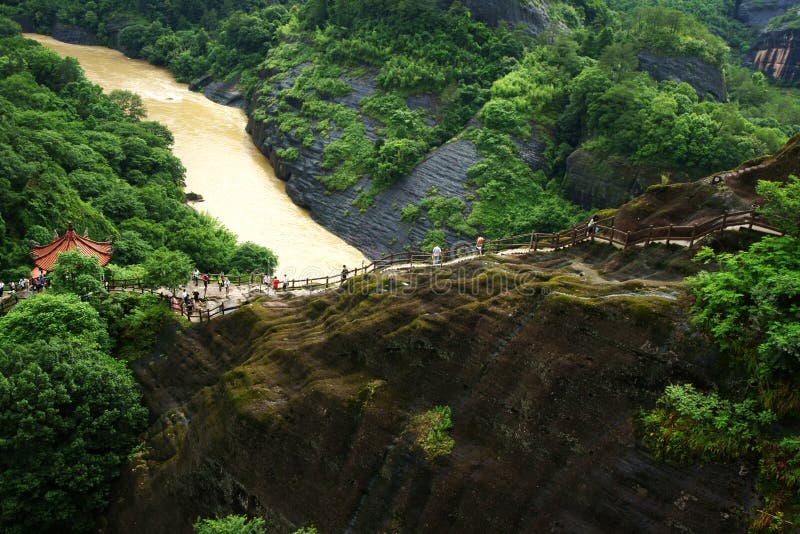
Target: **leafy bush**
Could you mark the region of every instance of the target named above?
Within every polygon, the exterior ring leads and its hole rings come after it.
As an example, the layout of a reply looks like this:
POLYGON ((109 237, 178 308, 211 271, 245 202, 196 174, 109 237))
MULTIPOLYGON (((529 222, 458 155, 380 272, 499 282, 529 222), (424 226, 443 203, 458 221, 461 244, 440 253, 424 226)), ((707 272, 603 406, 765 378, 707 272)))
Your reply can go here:
POLYGON ((140 396, 130 372, 124 365, 87 346, 65 344, 54 340, 50 343, 40 342, 0 350, 0 493, 3 497, 3 505, 0 509, 0 530, 9 534, 33 532, 87 532, 93 527, 95 515, 107 505, 107 484, 117 476, 120 466, 134 446, 137 434, 144 428, 147 412, 140 404, 140 396))
POLYGON ((299 149, 294 147, 288 148, 281 148, 276 150, 276 155, 281 158, 288 161, 295 161, 299 159, 299 149))
POLYGON ((229 515, 223 518, 211 519, 198 519, 193 526, 195 534, 265 534, 266 532, 263 519, 259 518, 248 519, 245 515, 229 515))
POLYGON ((52 282, 53 290, 58 293, 70 293, 82 296, 94 292, 103 291, 103 271, 99 264, 98 258, 94 256, 87 256, 75 251, 68 251, 59 254, 52 271, 48 275, 52 282))
POLYGON ((174 290, 186 283, 189 279, 192 271, 193 263, 189 257, 185 254, 164 248, 160 248, 153 252, 144 263, 145 276, 144 281, 148 287, 157 288, 163 287, 174 290))
POLYGON ((266 273, 272 275, 278 263, 278 259, 271 250, 251 242, 245 242, 238 246, 231 258, 229 264, 229 268, 231 272, 246 273, 266 273))
POLYGON ((416 443, 424 452, 426 459, 432 460, 440 456, 450 455, 454 446, 454 441, 448 432, 452 428, 451 411, 450 406, 436 406, 434 409, 416 416, 412 419, 411 426, 412 431, 416 433, 417 437, 416 443))
POLYGON ((692 308, 695 324, 708 329, 723 349, 742 365, 759 385, 759 392, 766 405, 781 415, 800 411, 800 394, 797 390, 800 380, 800 311, 793 303, 800 291, 800 241, 792 237, 768 237, 751 246, 749 250, 735 254, 714 254, 707 250, 699 258, 714 261, 721 267, 717 272, 702 272, 687 281, 697 298, 692 308))
POLYGON ((747 400, 740 403, 733 403, 714 394, 704 394, 695 390, 691 384, 667 386, 657 403, 657 408, 643 415, 644 431, 644 442, 658 457, 680 460, 696 459, 702 461, 727 461, 735 458, 753 456, 760 450, 763 431, 770 424, 776 421, 776 415, 768 410, 759 410, 757 401, 747 400))
POLYGON ((412 224, 419 220, 420 214, 419 208, 411 204, 409 204, 401 210, 401 214, 400 221, 412 224))
POLYGON ((92 349, 107 349, 110 344, 106 326, 95 309, 89 304, 83 301, 75 294, 58 294, 49 292, 32 296, 22 301, 4 316, 0 318, 0 347, 10 347, 22 344, 29 344, 39 340, 47 342, 58 340, 74 343, 92 349))

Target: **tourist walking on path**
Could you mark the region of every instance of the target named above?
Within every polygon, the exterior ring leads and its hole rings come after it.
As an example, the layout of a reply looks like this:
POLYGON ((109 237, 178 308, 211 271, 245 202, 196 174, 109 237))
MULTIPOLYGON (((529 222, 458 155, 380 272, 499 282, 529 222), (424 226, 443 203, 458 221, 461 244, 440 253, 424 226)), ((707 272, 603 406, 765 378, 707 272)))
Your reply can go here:
POLYGON ((273 292, 277 293, 279 287, 279 283, 280 283, 279 279, 276 275, 272 281, 273 292))
POLYGON ((587 224, 587 233, 586 235, 588 236, 598 231, 598 227, 597 226, 598 220, 597 215, 593 215, 587 224))
POLYGON ((200 273, 198 269, 196 267, 193 272, 192 278, 195 286, 199 285, 198 284, 200 273))
POLYGON ((3 294, 5 285, 1 280, 0 282, 0 300, 3 296, 3 294))
POLYGON ((262 284, 267 287, 266 288, 267 293, 269 293, 270 283, 271 283, 269 274, 265 274, 262 280, 262 284))
POLYGON ((226 298, 228 295, 230 285, 230 281, 229 279, 225 279, 223 284, 225 291, 226 298))
POLYGON ((285 273, 283 276, 283 289, 284 291, 288 290, 288 277, 285 273))
POLYGON ((343 285, 347 278, 348 272, 346 265, 343 265, 343 267, 341 273, 341 285, 342 283, 343 285))
POLYGON ((483 255, 484 240, 483 236, 479 236, 477 239, 476 244, 477 255, 483 255))
POLYGON ((225 279, 225 277, 224 272, 220 272, 220 274, 218 276, 218 280, 219 290, 222 291, 224 285, 225 279))
POLYGON ((433 247, 432 254, 432 261, 433 265, 436 265, 440 263, 441 257, 441 248, 437 245, 433 247))

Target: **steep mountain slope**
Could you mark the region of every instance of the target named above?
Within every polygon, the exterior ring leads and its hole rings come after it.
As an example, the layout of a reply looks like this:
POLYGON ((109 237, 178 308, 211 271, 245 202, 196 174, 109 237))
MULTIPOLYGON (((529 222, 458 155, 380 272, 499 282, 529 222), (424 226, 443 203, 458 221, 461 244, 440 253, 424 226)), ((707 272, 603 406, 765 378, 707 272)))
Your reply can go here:
MULTIPOLYGON (((271 532, 286 532, 313 523, 322 532, 524 532, 683 531, 732 532, 740 510, 753 505, 752 480, 738 464, 687 468, 656 463, 637 444, 636 419, 640 409, 651 405, 667 383, 689 381, 701 385, 722 371, 706 341, 686 330, 682 292, 664 282, 607 282, 575 258, 553 255, 500 261, 486 257, 454 269, 390 274, 352 281, 339 290, 311 297, 259 301, 212 325, 181 332, 152 359, 139 362, 136 370, 154 417, 144 449, 115 489, 106 532, 188 532, 196 517, 245 512, 264 517, 271 532), (454 447, 451 454, 428 460, 416 441, 427 437, 413 421, 439 404, 452 408, 454 447)), ((591 247, 583 251, 585 262, 603 263, 610 250, 591 247)))

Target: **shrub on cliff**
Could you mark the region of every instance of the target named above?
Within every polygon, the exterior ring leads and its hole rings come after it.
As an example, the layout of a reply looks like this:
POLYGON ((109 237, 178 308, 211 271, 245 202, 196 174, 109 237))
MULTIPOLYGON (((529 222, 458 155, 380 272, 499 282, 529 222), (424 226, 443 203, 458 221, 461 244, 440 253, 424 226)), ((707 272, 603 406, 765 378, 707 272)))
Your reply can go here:
MULTIPOLYGON (((676 460, 696 459, 702 461, 737 460, 759 462, 758 490, 764 498, 764 505, 752 525, 755 530, 777 531, 800 521, 800 452, 798 432, 793 420, 800 412, 800 308, 797 303, 800 292, 800 238, 789 235, 781 237, 766 237, 739 254, 715 254, 708 248, 697 255, 698 260, 716 263, 715 270, 704 271, 688 281, 696 296, 692 311, 694 324, 710 333, 733 364, 745 372, 741 390, 750 392, 752 398, 733 403, 714 394, 704 394, 689 386, 669 386, 654 409, 644 414, 644 442, 660 457, 676 460)), ((781 224, 788 232, 797 232, 797 207, 800 202, 800 187, 793 177, 787 184, 759 184, 757 190, 769 201, 766 210, 774 224, 781 224)))
POLYGON ((265 534, 264 520, 260 518, 254 518, 250 521, 245 515, 229 515, 222 518, 208 519, 198 519, 193 526, 195 534, 265 534))
POLYGON ((123 364, 93 349, 53 341, 49 344, 42 342, 0 350, 0 530, 10 534, 36 532, 87 532, 92 528, 95 514, 107 503, 107 483, 118 474, 118 469, 135 444, 137 435, 146 422, 146 411, 140 404, 140 396, 130 373, 123 364))

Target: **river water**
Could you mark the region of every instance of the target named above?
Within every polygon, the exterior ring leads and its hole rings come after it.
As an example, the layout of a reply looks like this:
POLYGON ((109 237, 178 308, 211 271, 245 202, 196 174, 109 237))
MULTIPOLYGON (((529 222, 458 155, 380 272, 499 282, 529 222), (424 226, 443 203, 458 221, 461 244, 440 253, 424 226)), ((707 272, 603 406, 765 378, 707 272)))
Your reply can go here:
POLYGON ((306 211, 292 203, 285 191, 285 184, 276 177, 268 161, 256 148, 244 130, 246 117, 242 110, 217 104, 176 81, 167 70, 153 66, 142 60, 132 60, 115 50, 103 47, 66 44, 44 35, 24 34, 63 56, 70 56, 78 60, 88 79, 108 92, 117 89, 128 90, 140 94, 147 110, 147 119, 158 121, 169 128, 175 139, 173 151, 186 168, 186 190, 202 195, 205 200, 194 207, 212 215, 239 236, 239 242, 251 241, 270 248, 279 258, 278 274, 288 274, 289 278, 303 278, 335 274, 344 264, 351 268, 360 266, 365 259, 360 252, 315 222, 306 211))

